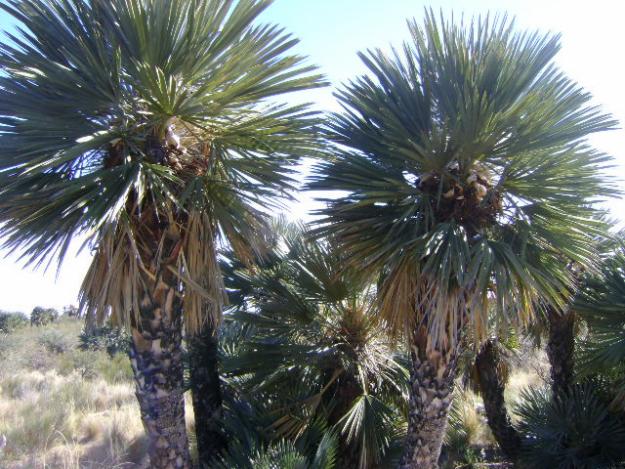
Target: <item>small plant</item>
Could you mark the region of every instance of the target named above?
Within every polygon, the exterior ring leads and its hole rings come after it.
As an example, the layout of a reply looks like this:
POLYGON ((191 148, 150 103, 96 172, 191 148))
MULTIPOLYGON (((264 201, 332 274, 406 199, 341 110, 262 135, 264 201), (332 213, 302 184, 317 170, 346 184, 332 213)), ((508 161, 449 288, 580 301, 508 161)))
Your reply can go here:
POLYGON ((518 428, 523 437, 523 448, 521 457, 522 467, 537 469, 570 468, 575 469, 607 469, 621 467, 625 460, 625 422, 621 416, 609 409, 609 401, 602 396, 599 385, 593 382, 573 386, 569 392, 554 400, 548 389, 531 389, 523 392, 521 402, 517 405, 516 414, 521 418, 518 428))
POLYGON ((313 457, 312 461, 292 442, 283 440, 269 446, 253 445, 249 447, 237 445, 230 449, 225 457, 214 465, 219 469, 229 469, 234 467, 242 469, 272 469, 276 468, 287 469, 335 469, 339 442, 333 433, 327 433, 321 440, 313 457))
POLYGON ((45 350, 51 353, 60 354, 68 352, 71 348, 71 344, 68 339, 64 334, 59 331, 55 330, 47 330, 42 333, 38 340, 39 344, 43 346, 45 350))
POLYGON ((59 315, 58 311, 52 308, 45 308, 37 306, 32 310, 30 320, 32 326, 44 326, 50 323, 54 322, 58 319, 59 315))
POLYGON ((19 328, 26 326, 29 322, 27 317, 25 314, 18 312, 10 312, 0 311, 0 332, 6 333, 10 333, 19 328))
POLYGON ((65 316, 71 318, 79 318, 80 316, 80 310, 74 305, 68 305, 64 307, 63 308, 63 316, 65 316))
POLYGON ((83 350, 104 350, 112 357, 119 353, 128 353, 130 342, 130 337, 126 331, 106 325, 106 326, 92 328, 83 330, 79 337, 79 347, 83 350))

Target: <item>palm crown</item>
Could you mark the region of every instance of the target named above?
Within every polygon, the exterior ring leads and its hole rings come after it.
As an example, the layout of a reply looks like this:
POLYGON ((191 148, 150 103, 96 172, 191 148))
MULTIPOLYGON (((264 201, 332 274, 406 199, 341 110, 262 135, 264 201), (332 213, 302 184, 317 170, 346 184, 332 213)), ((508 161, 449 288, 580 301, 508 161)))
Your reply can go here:
POLYGON ((412 40, 390 56, 379 50, 360 55, 371 73, 347 84, 337 95, 345 110, 334 116, 327 128, 329 136, 336 142, 335 159, 318 163, 310 188, 347 191, 347 195, 329 200, 319 232, 334 235, 349 254, 350 264, 366 271, 384 273, 380 289, 381 314, 396 330, 414 323, 416 305, 419 321, 425 321, 436 341, 456 338, 459 327, 468 320, 482 333, 486 330, 488 303, 494 298, 502 316, 527 318, 537 296, 559 304, 558 294, 572 283, 564 258, 586 265, 596 262, 590 237, 597 229, 592 204, 614 191, 600 171, 610 159, 590 148, 583 140, 588 134, 613 128, 615 123, 588 103, 591 97, 554 67, 552 60, 559 48, 557 36, 515 33, 506 18, 477 20, 465 27, 427 13, 424 27, 409 23, 412 40))
POLYGON ((1 7, 22 22, 24 29, 0 49, 0 132, 3 138, 0 153, 0 215, 7 248, 21 248, 28 261, 38 262, 64 256, 72 236, 86 233, 97 253, 83 288, 83 307, 101 317, 111 306, 113 315, 127 323, 130 310, 138 304, 142 252, 163 252, 163 238, 178 235, 182 240, 168 253, 176 256, 175 273, 188 290, 185 307, 188 328, 193 329, 202 298, 211 298, 218 311, 221 285, 215 255, 215 244, 221 236, 244 258, 249 257, 264 223, 263 209, 291 187, 290 167, 298 157, 314 151, 315 141, 310 130, 315 121, 304 105, 279 105, 270 98, 323 84, 298 55, 287 54, 296 41, 274 26, 251 24, 272 1, 264 0, 173 1, 159 0, 67 1, 9 0, 1 7), (164 235, 154 242, 148 239, 155 229, 164 235))
POLYGON ((326 241, 312 242, 304 239, 302 228, 290 225, 276 231, 281 232, 274 261, 262 270, 254 273, 238 268, 226 283, 228 287, 244 292, 245 301, 241 301, 230 316, 249 331, 242 349, 223 360, 226 373, 241 377, 243 388, 263 402, 276 436, 303 440, 311 438, 319 421, 326 423, 340 438, 341 453, 339 459, 350 461, 354 467, 370 467, 379 463, 389 448, 401 425, 401 406, 407 392, 407 373, 402 355, 393 351, 395 343, 373 319, 372 290, 364 286, 352 270, 343 268, 342 256, 326 241))

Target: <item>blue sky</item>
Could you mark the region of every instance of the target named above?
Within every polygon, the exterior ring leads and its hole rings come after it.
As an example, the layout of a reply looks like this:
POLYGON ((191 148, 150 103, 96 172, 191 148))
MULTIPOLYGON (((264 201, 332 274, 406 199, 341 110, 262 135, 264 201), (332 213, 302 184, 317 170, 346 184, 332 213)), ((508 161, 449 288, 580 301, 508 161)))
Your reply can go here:
MULTIPOLYGON (((309 56, 312 63, 316 63, 335 86, 364 70, 356 55, 357 51, 375 47, 387 48, 391 44, 398 45, 408 37, 406 18, 421 18, 425 6, 464 16, 500 12, 515 17, 519 28, 562 33, 562 50, 557 59, 559 66, 595 96, 595 102, 625 125, 625 87, 622 80, 625 75, 625 61, 622 57, 622 47, 625 43, 625 29, 622 24, 624 8, 621 1, 609 0, 582 1, 578 0, 489 0, 437 1, 425 2, 413 0, 276 0, 274 5, 262 16, 265 21, 279 23, 301 40, 298 51, 309 56)), ((0 250, 0 284, 4 287, 0 295, 0 309, 29 311, 36 305, 60 307, 75 302, 80 283, 89 263, 88 255, 69 256, 57 278, 54 268, 45 272, 22 269, 13 254, 0 250)), ((613 155, 618 163, 613 174, 625 180, 625 130, 619 130, 593 137, 592 143, 601 150, 613 155)), ((307 97, 323 109, 335 110, 336 106, 330 88, 309 93, 307 97)), ((614 215, 625 222, 625 202, 616 201, 610 205, 614 215)), ((294 211, 298 216, 311 206, 310 197, 303 196, 294 211)), ((7 16, 0 12, 0 31, 12 27, 7 16)))

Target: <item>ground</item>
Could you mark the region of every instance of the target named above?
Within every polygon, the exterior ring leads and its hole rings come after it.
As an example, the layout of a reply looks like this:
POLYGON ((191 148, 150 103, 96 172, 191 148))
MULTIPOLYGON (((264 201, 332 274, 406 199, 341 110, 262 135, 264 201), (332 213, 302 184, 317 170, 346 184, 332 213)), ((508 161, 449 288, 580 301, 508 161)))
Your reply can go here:
MULTIPOLYGON (((25 327, 7 335, 0 335, 0 435, 6 435, 6 446, 0 455, 0 466, 4 469, 85 469, 138 468, 145 467, 145 442, 129 361, 123 353, 111 357, 103 350, 80 350, 77 346, 82 324, 80 320, 64 319, 56 323, 42 327, 25 327)), ((187 415, 192 416, 189 408, 187 415)))
MULTIPOLYGON (((6 436, 6 447, 0 451, 0 469, 78 469, 147 468, 145 453, 145 438, 137 404, 129 361, 123 352, 110 357, 105 350, 82 350, 78 347, 82 321, 75 319, 65 318, 53 324, 40 327, 27 326, 9 334, 0 334, 0 436, 6 436)), ((459 423, 448 436, 448 459, 443 467, 458 469, 507 467, 486 462, 493 460, 494 442, 486 424, 481 399, 471 391, 457 386, 455 402, 459 423)), ((506 392, 507 401, 512 405, 519 398, 520 389, 543 384, 546 374, 544 353, 528 348, 514 364, 506 392)), ((186 396, 189 433, 193 445, 193 425, 190 398, 186 396)))

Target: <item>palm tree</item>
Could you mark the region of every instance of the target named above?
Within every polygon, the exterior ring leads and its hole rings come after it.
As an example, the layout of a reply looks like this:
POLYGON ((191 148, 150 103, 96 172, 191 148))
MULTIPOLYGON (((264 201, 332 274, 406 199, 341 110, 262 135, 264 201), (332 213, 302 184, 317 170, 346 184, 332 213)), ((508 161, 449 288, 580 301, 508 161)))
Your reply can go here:
POLYGON ((476 357, 475 368, 480 393, 483 399, 488 425, 504 455, 511 461, 516 461, 521 448, 521 437, 513 426, 512 421, 507 409, 504 395, 507 378, 505 362, 502 358, 502 346, 499 340, 491 337, 485 341, 476 357))
POLYGON ((583 140, 588 134, 613 128, 616 123, 587 103, 591 97, 554 67, 553 59, 559 48, 557 36, 515 32, 512 24, 504 18, 474 20, 468 25, 454 23, 426 12, 425 24, 409 23, 413 41, 389 55, 377 49, 360 55, 371 73, 348 83, 337 95, 345 110, 332 118, 327 131, 336 144, 334 159, 318 162, 310 186, 314 190, 343 190, 326 204, 318 233, 334 236, 352 268, 380 276, 379 317, 392 331, 404 332, 411 350, 411 389, 408 433, 400 468, 437 468, 450 402, 462 332, 471 327, 479 338, 486 334, 489 305, 493 300, 498 317, 527 324, 539 299, 561 307, 562 293, 572 286, 574 280, 561 258, 592 266, 596 260, 591 241, 598 227, 591 204, 615 191, 600 171, 609 158, 594 151, 583 140))
POLYGON ((273 260, 264 269, 253 272, 244 269, 237 271, 228 286, 243 293, 239 307, 227 316, 250 331, 242 348, 224 360, 226 376, 238 377, 247 394, 264 403, 269 426, 276 439, 287 438, 293 441, 314 440, 319 422, 324 422, 325 433, 338 435, 338 467, 360 469, 376 467, 389 456, 390 447, 401 430, 408 375, 402 355, 394 351, 394 342, 372 318, 373 291, 362 284, 355 272, 343 268, 342 257, 326 240, 314 242, 305 240, 302 226, 291 225, 282 229, 283 237, 276 243, 277 251, 273 260))
POLYGON ((574 356, 575 334, 575 312, 566 307, 563 311, 558 311, 553 308, 549 307, 546 316, 549 323, 548 330, 547 354, 549 359, 552 384, 552 391, 555 396, 562 394, 574 383, 574 356))
MULTIPOLYGON (((623 266, 622 247, 608 234, 597 242, 597 246, 602 254, 601 274, 594 273, 584 276, 582 272, 575 272, 577 290, 574 296, 567 297, 564 309, 559 311, 548 305, 538 319, 532 323, 529 333, 534 338, 535 346, 540 346, 542 336, 547 336, 546 349, 550 367, 551 383, 551 399, 567 399, 567 395, 577 384, 575 369, 582 372, 580 378, 593 376, 602 371, 614 376, 613 367, 620 361, 603 363, 597 352, 602 350, 601 343, 617 343, 622 340, 619 314, 614 312, 622 301, 618 296, 621 279, 619 268, 623 266), (575 344, 581 328, 580 319, 584 320, 588 333, 577 354, 583 361, 575 365, 575 344), (610 339, 605 341, 605 333, 610 339)), ((504 399, 507 366, 502 356, 501 340, 491 337, 483 345, 476 357, 475 368, 480 393, 483 398, 489 426, 500 447, 508 459, 515 461, 519 457, 522 447, 521 435, 512 424, 504 399)), ((546 405, 541 393, 529 395, 546 405)), ((617 393, 616 400, 625 395, 617 393)), ((569 400, 576 399, 573 395, 569 400)))
POLYGON ((625 331, 623 327, 625 316, 625 259, 622 241, 614 238, 605 238, 598 243, 603 259, 600 272, 588 273, 579 276, 579 290, 570 307, 570 311, 575 315, 582 331, 581 339, 576 341, 575 362, 575 375, 569 371, 570 380, 565 388, 554 380, 551 390, 527 390, 514 411, 520 419, 516 427, 523 441, 519 462, 529 467, 545 468, 557 466, 578 467, 622 467, 625 460, 625 417, 623 404, 625 395, 625 331))
POLYGON ((296 42, 276 26, 252 24, 271 2, 267 0, 108 0, 7 0, 0 7, 22 23, 21 31, 0 47, 0 133, 0 221, 7 249, 20 249, 28 262, 38 264, 64 258, 71 240, 80 235, 95 254, 81 290, 81 309, 98 321, 108 317, 132 331, 131 358, 142 417, 150 443, 151 468, 189 467, 182 384, 181 341, 184 327, 189 334, 219 322, 224 293, 215 246, 228 242, 241 258, 250 259, 261 247, 257 241, 264 230, 265 209, 291 187, 291 167, 300 155, 310 154, 316 144, 311 131, 314 120, 305 106, 277 104, 274 97, 323 84, 301 57, 288 52, 296 42))
POLYGON ((580 341, 577 368, 581 379, 599 375, 607 386, 609 393, 613 396, 612 403, 621 412, 625 411, 625 330, 623 326, 625 322, 625 247, 624 234, 622 231, 617 237, 604 243, 604 260, 600 275, 586 275, 572 308, 584 322, 588 331, 584 340, 580 341))

